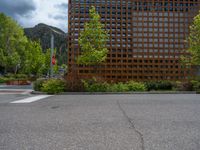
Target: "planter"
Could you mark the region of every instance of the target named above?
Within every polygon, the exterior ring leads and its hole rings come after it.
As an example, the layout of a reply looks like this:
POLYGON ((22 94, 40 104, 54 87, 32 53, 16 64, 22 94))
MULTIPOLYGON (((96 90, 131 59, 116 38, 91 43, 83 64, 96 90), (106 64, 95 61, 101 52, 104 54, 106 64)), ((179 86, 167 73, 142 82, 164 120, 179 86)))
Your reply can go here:
POLYGON ((11 81, 7 81, 6 84, 9 85, 30 85, 32 83, 30 81, 26 80, 15 80, 11 81))

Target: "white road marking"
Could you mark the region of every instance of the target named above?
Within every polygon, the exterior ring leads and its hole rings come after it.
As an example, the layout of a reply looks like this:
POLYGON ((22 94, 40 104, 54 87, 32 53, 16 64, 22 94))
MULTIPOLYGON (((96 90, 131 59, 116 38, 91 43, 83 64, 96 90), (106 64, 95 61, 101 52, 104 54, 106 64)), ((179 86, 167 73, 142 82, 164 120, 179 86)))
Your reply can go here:
POLYGON ((37 101, 51 96, 53 95, 39 95, 37 96, 31 97, 19 100, 11 102, 12 103, 29 103, 37 101))
POLYGON ((25 95, 31 93, 33 90, 27 90, 22 93, 23 94, 25 95))

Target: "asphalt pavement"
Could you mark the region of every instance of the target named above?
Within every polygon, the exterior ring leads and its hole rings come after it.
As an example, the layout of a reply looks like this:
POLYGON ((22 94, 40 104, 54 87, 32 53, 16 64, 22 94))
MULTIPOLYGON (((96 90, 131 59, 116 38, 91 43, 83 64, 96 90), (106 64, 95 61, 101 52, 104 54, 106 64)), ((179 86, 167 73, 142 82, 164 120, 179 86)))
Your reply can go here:
POLYGON ((0 150, 200 150, 200 95, 192 94, 141 94, 119 95, 60 95, 48 97, 31 103, 17 104, 11 102, 29 97, 33 97, 36 95, 24 94, 14 95, 0 95, 0 150))

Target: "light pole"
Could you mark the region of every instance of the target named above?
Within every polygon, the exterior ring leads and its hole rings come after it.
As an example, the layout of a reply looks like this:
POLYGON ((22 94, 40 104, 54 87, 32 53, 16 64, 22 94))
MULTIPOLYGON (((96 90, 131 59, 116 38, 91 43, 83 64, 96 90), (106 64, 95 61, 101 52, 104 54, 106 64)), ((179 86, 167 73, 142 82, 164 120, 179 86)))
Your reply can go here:
POLYGON ((54 50, 54 36, 52 32, 51 35, 51 53, 50 58, 51 56, 50 61, 50 76, 52 79, 53 75, 53 65, 52 61, 54 50))
POLYGON ((64 34, 55 30, 49 26, 49 28, 51 31, 51 49, 50 62, 50 78, 54 77, 53 76, 53 65, 52 60, 54 53, 54 37, 53 32, 58 34, 62 35, 64 34))

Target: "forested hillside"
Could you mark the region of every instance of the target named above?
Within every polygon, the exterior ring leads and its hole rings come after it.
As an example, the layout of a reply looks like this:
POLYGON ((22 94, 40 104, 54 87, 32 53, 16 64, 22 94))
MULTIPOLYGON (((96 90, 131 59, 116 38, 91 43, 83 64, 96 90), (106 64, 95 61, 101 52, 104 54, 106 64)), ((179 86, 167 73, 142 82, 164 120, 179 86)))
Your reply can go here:
POLYGON ((26 36, 30 39, 36 41, 40 41, 42 48, 44 52, 51 47, 50 38, 51 40, 51 33, 53 33, 54 37, 54 41, 55 47, 57 51, 56 55, 58 60, 59 65, 60 64, 67 63, 67 33, 66 33, 60 29, 44 24, 41 23, 32 28, 25 28, 24 31, 26 36), (52 32, 52 28, 55 31, 57 32, 52 32))

